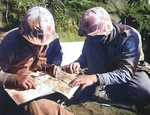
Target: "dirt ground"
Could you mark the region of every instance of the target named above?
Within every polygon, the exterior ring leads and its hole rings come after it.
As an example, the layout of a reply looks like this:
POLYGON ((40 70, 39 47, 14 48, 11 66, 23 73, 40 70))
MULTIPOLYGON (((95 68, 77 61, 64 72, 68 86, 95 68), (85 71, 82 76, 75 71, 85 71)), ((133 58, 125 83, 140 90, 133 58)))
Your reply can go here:
POLYGON ((75 105, 66 106, 65 108, 71 112, 75 114, 73 115, 150 115, 150 106, 140 109, 136 111, 133 111, 122 108, 115 107, 111 106, 107 107, 105 106, 101 106, 103 105, 97 102, 88 102, 86 103, 75 105))

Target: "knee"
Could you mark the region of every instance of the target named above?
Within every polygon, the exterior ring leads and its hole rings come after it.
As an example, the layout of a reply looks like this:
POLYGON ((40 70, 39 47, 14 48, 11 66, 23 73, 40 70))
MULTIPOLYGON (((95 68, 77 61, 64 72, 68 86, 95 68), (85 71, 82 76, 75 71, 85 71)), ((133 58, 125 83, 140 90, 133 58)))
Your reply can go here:
POLYGON ((135 77, 133 81, 135 81, 133 83, 137 84, 137 87, 140 87, 138 88, 148 93, 149 95, 150 93, 150 80, 148 75, 144 72, 136 72, 136 73, 135 77))

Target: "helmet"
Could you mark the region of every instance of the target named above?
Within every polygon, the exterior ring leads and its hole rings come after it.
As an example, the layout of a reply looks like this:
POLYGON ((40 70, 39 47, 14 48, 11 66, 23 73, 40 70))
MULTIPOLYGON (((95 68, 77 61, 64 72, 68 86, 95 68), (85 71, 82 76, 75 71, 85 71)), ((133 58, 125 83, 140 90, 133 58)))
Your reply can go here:
POLYGON ((34 7, 30 9, 29 9, 25 15, 19 27, 19 31, 21 35, 31 43, 37 45, 44 45, 48 44, 52 41, 53 41, 55 33, 55 25, 53 17, 50 12, 46 9, 42 7, 34 7))
POLYGON ((91 35, 89 36, 102 35, 106 35, 110 34, 110 33, 113 29, 112 21, 111 20, 109 15, 105 9, 101 7, 96 7, 88 9, 86 12, 85 11, 80 20, 80 27, 78 32, 79 36, 84 36, 91 35))

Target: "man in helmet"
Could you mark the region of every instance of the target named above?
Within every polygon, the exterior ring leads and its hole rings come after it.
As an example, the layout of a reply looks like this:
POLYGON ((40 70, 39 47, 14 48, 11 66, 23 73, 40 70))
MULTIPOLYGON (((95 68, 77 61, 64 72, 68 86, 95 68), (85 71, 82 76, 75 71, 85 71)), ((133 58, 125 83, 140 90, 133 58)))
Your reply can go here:
POLYGON ((83 46, 82 53, 78 59, 73 63, 72 62, 66 70, 71 73, 77 73, 80 68, 88 68, 85 74, 80 76, 73 80, 70 84, 72 87, 80 85, 82 86, 82 91, 76 94, 71 100, 67 101, 69 103, 77 103, 95 100, 97 95, 99 101, 106 103, 119 103, 134 104, 139 107, 139 106, 143 106, 149 104, 150 100, 150 82, 149 78, 147 74, 143 72, 136 72, 136 69, 140 56, 141 49, 138 47, 141 47, 140 41, 139 37, 140 37, 139 33, 136 30, 129 26, 115 23, 112 22, 109 15, 105 9, 101 7, 95 7, 86 11, 82 16, 80 22, 80 27, 78 32, 79 36, 85 36, 87 37, 85 41, 83 46))
MULTIPOLYGON (((4 114, 3 111, 6 112, 7 110, 8 114, 15 114, 11 111, 15 111, 17 107, 16 105, 4 90, 5 86, 7 88, 21 88, 24 90, 31 89, 35 89, 36 85, 34 79, 28 74, 32 71, 43 70, 45 71, 49 74, 55 77, 57 77, 57 73, 61 72, 60 71, 60 66, 62 59, 61 47, 60 44, 58 36, 55 32, 55 25, 53 17, 50 12, 46 9, 41 7, 34 7, 29 10, 28 10, 23 19, 19 27, 19 29, 16 29, 10 32, 5 36, 1 42, 0 47, 0 68, 1 66, 0 83, 1 87, 0 94, 0 114, 4 114), (45 64, 48 68, 45 70, 45 64)), ((63 111, 66 114, 71 114, 65 110, 58 104, 49 100, 41 99, 43 100, 37 100, 33 101, 28 104, 28 109, 30 110, 31 114, 41 113, 41 114, 46 112, 50 115, 50 112, 55 112, 54 113, 59 111, 62 115, 63 111), (47 109, 45 105, 50 106, 51 110, 47 109)), ((21 109, 17 109, 18 112, 21 109)))

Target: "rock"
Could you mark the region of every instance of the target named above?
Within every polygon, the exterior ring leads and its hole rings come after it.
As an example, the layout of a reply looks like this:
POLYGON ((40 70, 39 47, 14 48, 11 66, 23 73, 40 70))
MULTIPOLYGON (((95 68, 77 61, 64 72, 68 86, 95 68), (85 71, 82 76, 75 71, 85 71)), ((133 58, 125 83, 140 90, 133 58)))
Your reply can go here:
POLYGON ((79 55, 80 56, 82 49, 84 41, 79 41, 81 42, 62 42, 60 43, 62 47, 63 55, 62 65, 61 63, 62 67, 63 65, 67 65, 73 62, 77 59, 78 59, 79 55))

